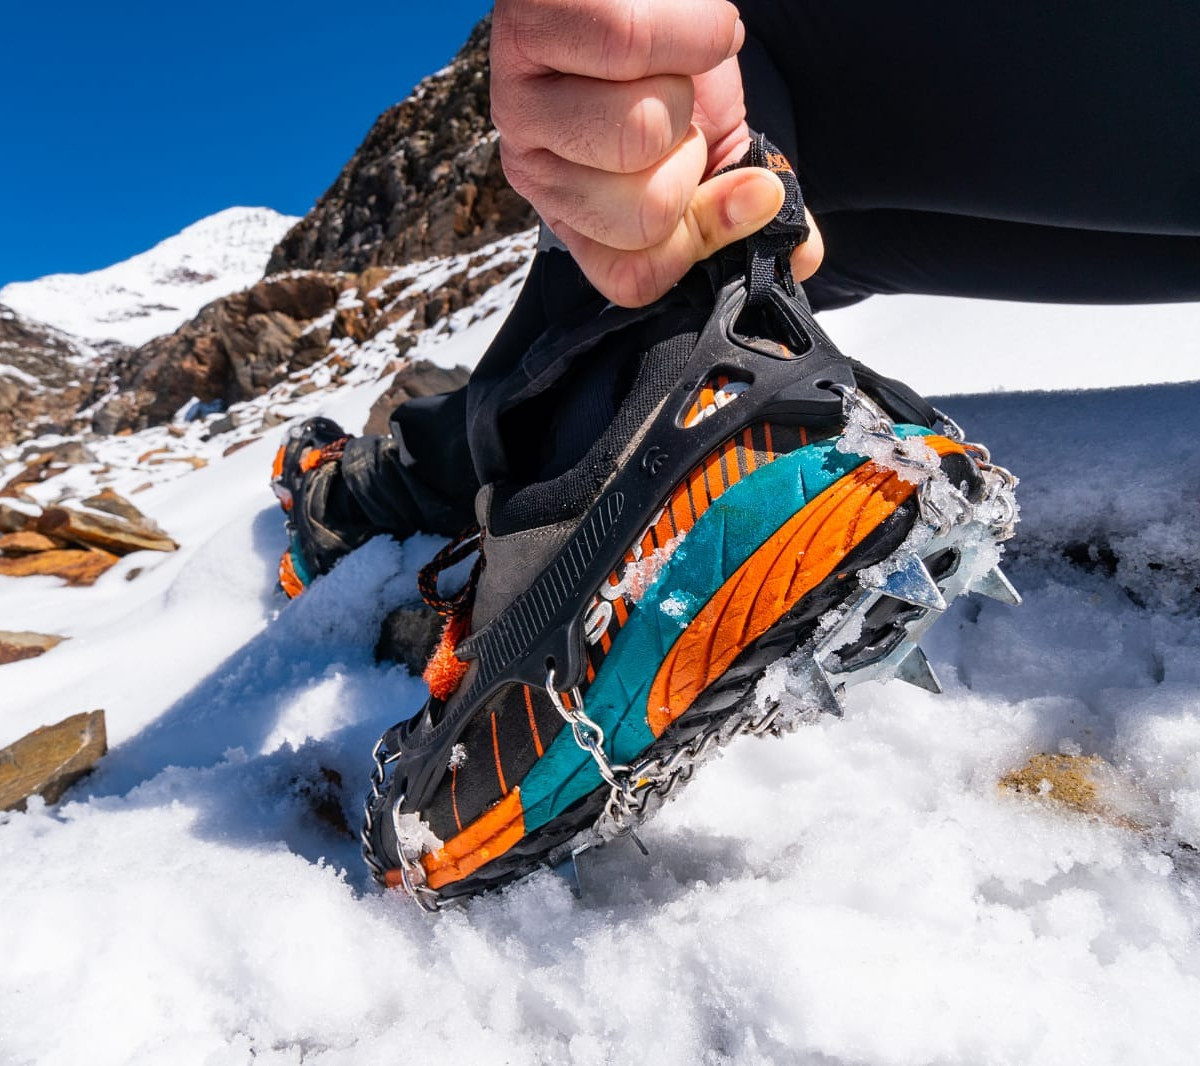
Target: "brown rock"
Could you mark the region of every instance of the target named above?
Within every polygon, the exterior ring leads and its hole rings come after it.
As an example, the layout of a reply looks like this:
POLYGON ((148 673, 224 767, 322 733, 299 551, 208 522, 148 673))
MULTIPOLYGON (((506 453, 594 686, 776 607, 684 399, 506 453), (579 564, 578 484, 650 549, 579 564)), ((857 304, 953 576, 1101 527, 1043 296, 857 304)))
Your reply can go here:
POLYGON ((364 434, 384 435, 388 433, 389 418, 397 406, 411 398, 438 394, 455 390, 465 384, 469 377, 469 371, 462 367, 446 369, 424 360, 413 360, 398 370, 386 391, 376 400, 368 416, 364 429, 364 434))
POLYGON ((160 528, 134 505, 111 488, 104 488, 101 492, 83 500, 83 505, 93 510, 99 510, 134 523, 146 523, 156 528, 160 528))
POLYGON ((1143 828, 1149 819, 1145 797, 1114 767, 1098 755, 1041 754, 1031 757, 1023 768, 1007 773, 999 783, 1002 789, 1079 813, 1096 817, 1124 828, 1143 828))
POLYGON ((46 452, 27 462, 25 466, 0 489, 0 496, 20 497, 22 488, 27 485, 36 484, 66 470, 67 465, 55 462, 54 452, 46 452))
POLYGON ((0 664, 6 664, 39 656, 55 647, 66 638, 58 636, 41 634, 25 631, 0 631, 0 664))
POLYGON ((151 460, 147 465, 155 466, 170 462, 178 462, 188 464, 194 469, 202 469, 208 465, 208 460, 202 457, 196 456, 185 456, 165 456, 151 460))
POLYGON ((227 447, 222 453, 222 457, 227 457, 248 446, 256 442, 258 437, 252 437, 241 441, 236 442, 227 447))
POLYGON ((105 572, 118 561, 118 556, 102 550, 67 550, 63 549, 12 557, 0 557, 0 576, 54 576, 62 578, 71 586, 90 586, 105 572))
POLYGON ((32 530, 0 535, 0 552, 9 555, 18 555, 52 550, 64 547, 66 542, 57 538, 53 538, 32 530))
POLYGON ((173 551, 179 547, 157 525, 144 518, 132 521, 115 515, 89 513, 63 507, 50 507, 38 519, 37 528, 39 532, 89 547, 96 547, 121 555, 140 550, 173 551))
POLYGON ((55 725, 40 728, 0 751, 0 810, 24 809, 28 797, 39 794, 49 803, 56 803, 69 787, 90 771, 107 750, 105 719, 103 709, 71 716, 55 725))
POLYGON ((0 533, 12 533, 22 531, 36 521, 36 517, 0 501, 0 533))
POLYGON ((207 403, 219 400, 225 407, 259 396, 299 367, 310 365, 325 356, 330 331, 307 327, 335 306, 343 290, 353 285, 355 278, 311 271, 262 280, 247 290, 215 300, 173 334, 155 339, 118 359, 113 370, 119 393, 100 405, 93 419, 94 430, 108 433, 168 422, 191 396, 207 403))
POLYGON ((4 364, 18 371, 16 376, 0 375, 0 447, 27 440, 55 426, 59 432, 70 433, 82 427, 76 413, 84 402, 92 381, 102 369, 102 361, 75 339, 45 324, 18 314, 8 307, 0 306, 0 347, 4 364))
POLYGON ((384 619, 375 651, 375 660, 396 662, 404 665, 412 676, 419 677, 439 640, 445 620, 420 600, 399 606, 384 619))

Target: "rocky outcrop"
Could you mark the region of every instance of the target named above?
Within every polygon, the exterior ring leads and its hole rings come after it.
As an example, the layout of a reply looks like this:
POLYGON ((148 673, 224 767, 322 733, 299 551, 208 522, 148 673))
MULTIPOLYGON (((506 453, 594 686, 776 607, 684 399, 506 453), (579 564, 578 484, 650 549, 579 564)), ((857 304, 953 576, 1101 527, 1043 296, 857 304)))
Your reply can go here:
POLYGON ((376 267, 353 273, 296 272, 264 279, 245 292, 226 297, 205 308, 197 318, 168 337, 159 338, 122 358, 114 370, 118 391, 98 405, 91 426, 100 434, 141 429, 170 420, 191 398, 226 406, 260 396, 278 383, 332 355, 336 370, 344 371, 350 367, 334 350, 345 339, 361 345, 394 326, 389 336, 398 360, 415 344, 417 333, 467 306, 521 265, 514 255, 495 262, 463 256, 460 267, 435 286, 428 286, 419 275, 376 267))
POLYGON ((342 290, 354 280, 323 274, 311 273, 262 281, 245 291, 221 299, 205 307, 197 317, 172 334, 154 340, 119 359, 113 368, 118 393, 102 404, 92 420, 95 431, 109 434, 127 428, 136 430, 170 420, 189 399, 230 404, 258 396, 298 367, 310 365, 324 356, 331 331, 306 328, 335 308, 342 290))
POLYGON ((29 797, 39 794, 49 804, 57 802, 69 787, 90 771, 107 750, 105 718, 103 709, 72 716, 54 725, 40 728, 0 751, 0 811, 23 809, 29 797))
POLYGON ((490 118, 488 63, 491 17, 483 19, 449 67, 423 80, 409 97, 380 116, 349 163, 311 211, 277 244, 268 264, 267 273, 294 269, 345 270, 357 272, 374 265, 399 265, 434 256, 468 251, 531 226, 536 220, 531 208, 506 183, 490 118))
POLYGON ((0 446, 17 443, 45 432, 69 433, 80 428, 82 421, 77 414, 86 397, 92 392, 96 375, 102 370, 103 362, 94 351, 48 325, 22 316, 0 304, 0 446))

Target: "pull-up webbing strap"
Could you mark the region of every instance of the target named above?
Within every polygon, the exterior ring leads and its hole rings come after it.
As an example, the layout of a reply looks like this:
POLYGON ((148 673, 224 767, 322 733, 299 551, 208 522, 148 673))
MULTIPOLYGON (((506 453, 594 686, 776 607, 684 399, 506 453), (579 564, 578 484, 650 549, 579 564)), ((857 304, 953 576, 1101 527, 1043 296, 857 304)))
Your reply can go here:
POLYGON ((749 304, 762 303, 773 284, 779 283, 789 295, 796 295, 795 282, 790 269, 790 257, 793 250, 807 239, 810 231, 805 213, 802 193, 798 179, 787 158, 761 133, 753 137, 746 155, 729 170, 747 167, 762 167, 776 174, 784 186, 785 196, 783 205, 773 220, 746 240, 747 252, 746 280, 749 304))

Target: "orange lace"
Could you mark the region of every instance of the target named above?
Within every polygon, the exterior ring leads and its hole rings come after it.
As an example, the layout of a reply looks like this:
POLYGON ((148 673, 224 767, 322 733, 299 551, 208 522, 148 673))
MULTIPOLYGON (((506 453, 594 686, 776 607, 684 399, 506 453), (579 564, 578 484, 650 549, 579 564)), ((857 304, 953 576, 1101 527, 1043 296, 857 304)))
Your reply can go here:
POLYGON ((482 551, 483 533, 478 525, 472 525, 443 548, 418 573, 418 587, 424 601, 447 620, 440 640, 426 666, 423 677, 434 697, 445 701, 457 688, 468 670, 468 663, 455 656, 455 650, 470 628, 470 612, 476 587, 484 562, 482 551), (443 571, 475 553, 479 554, 467 580, 459 590, 450 596, 443 596, 438 589, 438 576, 443 571))

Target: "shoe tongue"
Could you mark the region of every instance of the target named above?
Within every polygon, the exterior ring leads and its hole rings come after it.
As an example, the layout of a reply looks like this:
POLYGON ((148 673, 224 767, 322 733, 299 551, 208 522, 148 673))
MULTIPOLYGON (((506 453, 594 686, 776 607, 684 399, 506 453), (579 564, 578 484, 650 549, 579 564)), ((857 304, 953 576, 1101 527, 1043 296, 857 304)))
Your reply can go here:
POLYGON ((737 163, 727 168, 721 173, 748 167, 764 168, 776 174, 784 185, 785 197, 782 207, 771 222, 745 240, 746 257, 745 271, 748 302, 752 305, 762 303, 773 284, 779 283, 789 295, 796 296, 796 287, 790 266, 790 254, 809 237, 810 230, 805 212, 803 197, 798 179, 786 156, 762 134, 755 134, 746 155, 737 163))

